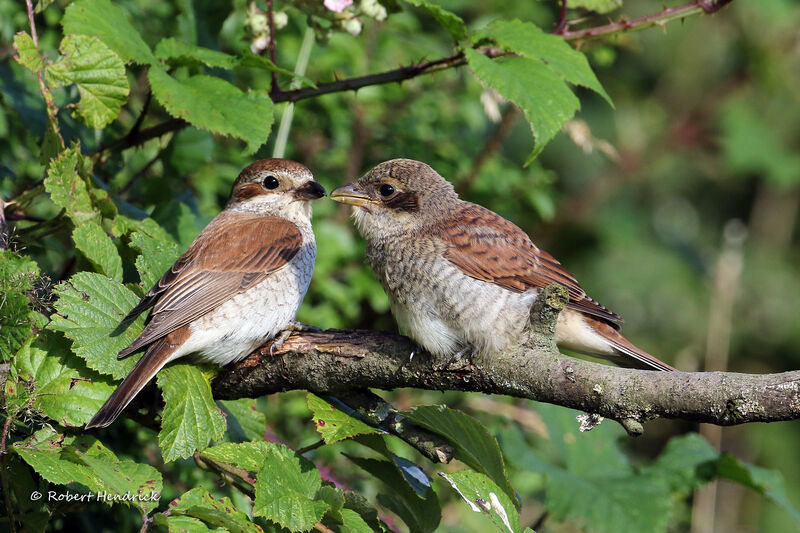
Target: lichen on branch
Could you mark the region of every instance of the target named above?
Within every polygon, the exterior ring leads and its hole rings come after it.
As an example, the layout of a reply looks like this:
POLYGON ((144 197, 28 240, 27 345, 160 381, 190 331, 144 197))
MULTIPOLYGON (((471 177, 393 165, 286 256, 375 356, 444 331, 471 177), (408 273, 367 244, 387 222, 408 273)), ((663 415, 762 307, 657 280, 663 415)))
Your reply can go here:
POLYGON ((569 357, 559 353, 552 340, 552 329, 564 300, 559 289, 551 286, 543 293, 532 310, 531 336, 523 346, 477 360, 469 367, 445 370, 408 338, 387 332, 330 330, 318 333, 304 333, 291 337, 270 357, 268 343, 234 366, 224 369, 215 379, 212 385, 215 396, 222 399, 250 398, 297 388, 330 395, 367 388, 390 390, 400 388, 467 391, 506 395, 559 405, 617 420, 632 434, 641 432, 641 424, 659 417, 723 425, 800 419, 800 371, 759 375, 725 372, 664 372, 621 368, 569 357))

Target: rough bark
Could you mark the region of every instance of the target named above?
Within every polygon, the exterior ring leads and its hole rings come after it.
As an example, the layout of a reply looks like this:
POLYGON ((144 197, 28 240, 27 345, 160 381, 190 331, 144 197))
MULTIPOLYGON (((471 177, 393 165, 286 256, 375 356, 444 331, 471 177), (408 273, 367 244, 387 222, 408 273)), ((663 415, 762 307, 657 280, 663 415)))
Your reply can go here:
POLYGON ((631 435, 641 433, 643 422, 661 417, 723 425, 800 419, 800 371, 760 375, 725 372, 663 372, 620 368, 572 358, 559 353, 551 337, 557 316, 565 301, 565 292, 551 285, 532 309, 530 336, 523 346, 476 361, 464 368, 444 368, 406 337, 384 332, 331 330, 292 336, 270 356, 269 344, 260 348, 238 364, 223 370, 212 383, 215 397, 223 399, 254 397, 287 390, 300 389, 334 396, 352 391, 371 388, 388 390, 407 387, 434 390, 455 390, 507 395, 565 406, 619 421, 631 435))

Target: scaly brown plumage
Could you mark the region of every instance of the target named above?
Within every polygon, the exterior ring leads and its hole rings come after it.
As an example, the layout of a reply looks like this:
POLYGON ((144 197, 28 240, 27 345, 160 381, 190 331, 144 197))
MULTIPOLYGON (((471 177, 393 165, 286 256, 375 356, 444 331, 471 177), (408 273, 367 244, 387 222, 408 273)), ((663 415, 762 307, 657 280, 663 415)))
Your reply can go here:
POLYGON ((610 359, 622 365, 664 370, 673 369, 631 343, 618 332, 620 317, 589 297, 570 273, 548 253, 538 248, 519 227, 484 207, 460 200, 449 182, 424 163, 399 158, 380 164, 355 183, 337 189, 330 195, 333 199, 353 206, 356 225, 367 240, 367 260, 389 295, 393 313, 401 329, 431 353, 444 356, 471 349, 475 352, 490 353, 521 341, 531 306, 543 288, 553 283, 563 285, 569 293, 569 304, 559 317, 555 337, 559 346, 610 359))

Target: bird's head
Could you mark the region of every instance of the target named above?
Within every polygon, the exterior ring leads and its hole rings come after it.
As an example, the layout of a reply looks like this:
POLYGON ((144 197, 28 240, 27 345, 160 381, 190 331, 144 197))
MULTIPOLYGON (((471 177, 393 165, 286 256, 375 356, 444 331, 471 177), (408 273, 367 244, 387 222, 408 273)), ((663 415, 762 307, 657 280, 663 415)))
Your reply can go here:
POLYGON ((326 191, 318 182, 314 181, 311 171, 301 164, 291 160, 274 158, 256 161, 242 170, 234 183, 229 201, 226 208, 235 210, 290 218, 294 214, 307 218, 311 217, 311 208, 310 201, 325 196, 326 191))
POLYGON ((457 205, 458 197, 452 185, 427 164, 409 159, 395 159, 379 164, 358 180, 348 185, 338 188, 331 193, 331 198, 336 201, 354 206, 353 213, 358 230, 368 239, 391 235, 392 233, 413 231, 435 221, 443 213, 457 205))

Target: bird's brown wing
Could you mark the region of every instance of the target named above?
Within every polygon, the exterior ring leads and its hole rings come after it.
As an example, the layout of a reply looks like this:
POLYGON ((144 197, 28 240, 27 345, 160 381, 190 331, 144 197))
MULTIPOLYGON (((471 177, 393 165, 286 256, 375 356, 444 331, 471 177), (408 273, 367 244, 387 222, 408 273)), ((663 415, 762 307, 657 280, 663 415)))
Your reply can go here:
POLYGON ((149 323, 133 343, 119 354, 121 358, 208 313, 233 296, 255 286, 271 274, 285 266, 298 252, 302 245, 302 236, 296 225, 282 218, 236 213, 222 213, 207 226, 190 247, 163 276, 128 315, 125 320, 130 320, 148 308, 154 307, 149 323))
POLYGON ((465 202, 464 207, 449 215, 434 228, 435 234, 447 244, 445 256, 452 264, 471 277, 496 284, 515 292, 523 292, 533 287, 543 288, 553 283, 557 283, 565 287, 569 294, 569 307, 594 316, 614 324, 622 321, 621 317, 587 296, 573 276, 563 268, 559 262, 548 253, 535 246, 527 234, 514 224, 493 212, 478 205, 465 202))

